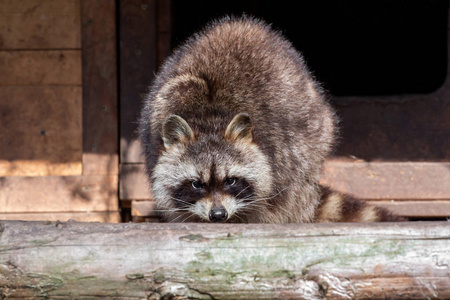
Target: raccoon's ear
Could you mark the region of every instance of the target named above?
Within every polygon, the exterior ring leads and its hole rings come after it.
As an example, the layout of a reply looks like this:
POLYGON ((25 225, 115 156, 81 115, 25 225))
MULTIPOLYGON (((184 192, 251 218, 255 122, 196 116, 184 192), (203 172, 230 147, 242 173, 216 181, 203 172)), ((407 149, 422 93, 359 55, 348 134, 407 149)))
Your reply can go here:
POLYGON ((184 143, 194 139, 194 134, 191 128, 185 120, 181 117, 177 115, 170 115, 165 121, 162 128, 162 138, 164 143, 164 147, 167 149, 172 146, 179 143, 184 143))
POLYGON ((252 133, 253 125, 251 119, 249 115, 244 113, 238 113, 232 120, 228 126, 225 132, 225 139, 234 142, 241 141, 248 142, 252 142, 253 137, 252 133))

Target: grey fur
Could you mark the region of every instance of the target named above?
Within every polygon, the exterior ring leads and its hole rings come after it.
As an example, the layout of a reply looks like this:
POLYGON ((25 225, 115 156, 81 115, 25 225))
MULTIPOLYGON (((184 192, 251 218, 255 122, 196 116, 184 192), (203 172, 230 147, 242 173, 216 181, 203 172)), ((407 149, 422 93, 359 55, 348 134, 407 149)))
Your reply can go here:
POLYGON ((208 219, 206 210, 221 203, 228 203, 227 209, 233 213, 229 220, 233 222, 263 222, 268 223, 313 222, 320 199, 319 177, 324 159, 328 156, 332 147, 335 133, 335 116, 324 98, 324 94, 307 69, 302 57, 284 37, 260 20, 245 18, 225 18, 215 22, 191 38, 168 58, 157 76, 145 101, 140 121, 140 135, 144 148, 147 171, 152 184, 152 191, 160 210, 164 210, 166 219, 178 221, 200 221, 208 219), (212 180, 221 182, 205 191, 205 198, 180 209, 183 199, 174 199, 174 191, 189 180, 208 183, 212 180), (169 117, 174 115, 185 121, 194 135, 185 135, 182 142, 176 143, 178 135, 169 135, 170 147, 165 146, 163 129, 169 117), (254 192, 249 199, 236 199, 225 193, 221 185, 232 176, 244 178, 254 192), (239 114, 246 117, 234 126, 229 123, 239 114), (231 140, 227 128, 241 131, 231 140))

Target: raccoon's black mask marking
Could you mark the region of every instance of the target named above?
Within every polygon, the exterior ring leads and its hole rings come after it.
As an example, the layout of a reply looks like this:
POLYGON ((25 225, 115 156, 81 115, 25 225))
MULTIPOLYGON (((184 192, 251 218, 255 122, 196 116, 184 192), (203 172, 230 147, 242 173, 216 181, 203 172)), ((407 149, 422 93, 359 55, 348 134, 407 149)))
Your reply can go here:
POLYGON ((192 180, 185 180, 173 193, 172 198, 176 207, 181 208, 186 208, 190 205, 204 198, 211 197, 213 193, 221 193, 230 195, 238 199, 242 199, 245 201, 251 201, 253 197, 253 192, 254 190, 252 186, 246 179, 240 178, 236 178, 234 185, 227 184, 226 180, 222 181, 216 180, 214 175, 209 183, 202 183, 202 188, 197 189, 192 186, 192 180))

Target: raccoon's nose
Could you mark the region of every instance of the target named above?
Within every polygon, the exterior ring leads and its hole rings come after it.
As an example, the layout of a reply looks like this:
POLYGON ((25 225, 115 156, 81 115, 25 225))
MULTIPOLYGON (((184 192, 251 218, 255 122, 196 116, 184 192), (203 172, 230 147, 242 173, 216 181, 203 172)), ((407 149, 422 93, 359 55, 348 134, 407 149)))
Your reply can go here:
POLYGON ((214 207, 210 210, 209 215, 209 217, 210 221, 215 222, 222 222, 228 219, 228 214, 224 207, 222 206, 219 207, 214 207))

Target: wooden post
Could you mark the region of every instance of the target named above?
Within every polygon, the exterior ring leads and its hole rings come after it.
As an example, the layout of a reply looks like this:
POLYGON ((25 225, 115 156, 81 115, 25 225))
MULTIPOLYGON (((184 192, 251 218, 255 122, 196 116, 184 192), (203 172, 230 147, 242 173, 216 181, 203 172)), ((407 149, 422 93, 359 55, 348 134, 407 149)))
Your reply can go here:
POLYGON ((2 221, 0 226, 0 299, 28 298, 59 298, 170 299, 174 298, 215 299, 386 299, 403 299, 450 298, 450 223, 444 222, 349 224, 298 224, 282 225, 254 224, 244 225, 222 224, 119 224, 2 221))

